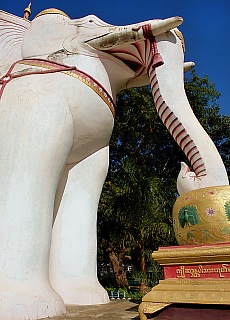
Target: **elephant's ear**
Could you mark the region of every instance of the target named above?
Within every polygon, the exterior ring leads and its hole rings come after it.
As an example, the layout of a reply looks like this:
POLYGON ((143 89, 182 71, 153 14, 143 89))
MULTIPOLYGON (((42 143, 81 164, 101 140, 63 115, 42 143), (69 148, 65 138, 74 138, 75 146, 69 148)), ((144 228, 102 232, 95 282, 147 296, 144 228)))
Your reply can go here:
POLYGON ((30 22, 24 19, 0 10, 0 73, 5 65, 8 65, 22 58, 21 51, 22 42, 25 34, 27 30, 30 26, 30 22))

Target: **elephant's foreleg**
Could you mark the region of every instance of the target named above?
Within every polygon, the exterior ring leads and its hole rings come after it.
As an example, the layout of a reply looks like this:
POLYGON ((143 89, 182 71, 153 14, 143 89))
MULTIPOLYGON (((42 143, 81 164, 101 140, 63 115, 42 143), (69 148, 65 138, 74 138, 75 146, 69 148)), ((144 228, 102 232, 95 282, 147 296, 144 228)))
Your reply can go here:
POLYGON ((55 222, 53 228, 53 234, 50 259, 50 276, 51 282, 56 291, 61 295, 66 304, 98 304, 107 303, 109 300, 106 292, 99 283, 97 277, 97 231, 96 227, 97 215, 97 208, 102 188, 108 169, 108 147, 104 147, 79 163, 75 167, 70 170, 67 183, 55 222))
MULTIPOLYGON (((62 170, 71 148, 73 139, 72 118, 66 107, 59 104, 58 100, 50 99, 43 95, 39 96, 40 91, 33 92, 32 87, 38 87, 38 83, 23 85, 23 80, 19 89, 25 88, 23 92, 17 92, 15 87, 15 94, 8 96, 8 86, 0 103, 0 241, 0 319, 9 320, 38 319, 63 313, 65 309, 62 299, 52 288, 49 281, 48 267, 51 238, 53 205, 56 190, 62 170)), ((36 80, 31 78, 31 82, 36 80)))

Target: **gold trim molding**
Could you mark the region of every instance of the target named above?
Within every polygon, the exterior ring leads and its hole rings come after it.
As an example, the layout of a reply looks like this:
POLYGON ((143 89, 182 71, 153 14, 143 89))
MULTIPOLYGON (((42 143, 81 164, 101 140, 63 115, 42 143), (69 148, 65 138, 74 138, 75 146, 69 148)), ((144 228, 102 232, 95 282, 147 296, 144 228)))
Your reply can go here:
POLYGON ((226 305, 230 305, 230 280, 223 279, 213 280, 185 280, 172 279, 168 280, 161 280, 159 284, 155 287, 148 293, 144 297, 139 307, 139 314, 141 320, 148 320, 146 315, 153 314, 158 311, 159 311, 172 304, 178 303, 183 304, 205 304, 226 305))
POLYGON ((193 246, 179 246, 164 248, 159 248, 159 250, 153 252, 152 257, 163 266, 168 265, 192 264, 213 263, 222 263, 230 261, 230 243, 222 243, 224 244, 193 246))
POLYGON ((161 310, 170 305, 171 304, 160 303, 146 302, 142 302, 139 306, 138 311, 140 316, 140 320, 147 320, 147 318, 146 314, 148 314, 150 315, 156 312, 161 310))
POLYGON ((230 305, 230 280, 223 279, 211 280, 213 279, 196 280, 192 280, 186 279, 182 280, 174 279, 170 279, 166 280, 161 280, 157 286, 153 288, 150 292, 146 294, 142 301, 147 302, 161 303, 165 304, 180 303, 189 304, 187 303, 196 304, 205 304, 230 305))

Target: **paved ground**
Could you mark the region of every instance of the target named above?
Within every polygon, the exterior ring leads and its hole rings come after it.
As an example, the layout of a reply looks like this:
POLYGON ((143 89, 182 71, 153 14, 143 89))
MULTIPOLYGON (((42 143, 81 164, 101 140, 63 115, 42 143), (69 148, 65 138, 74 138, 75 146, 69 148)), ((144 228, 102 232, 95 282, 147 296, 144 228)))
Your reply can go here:
POLYGON ((126 320, 139 319, 138 312, 138 308, 139 304, 128 300, 114 300, 109 303, 104 305, 84 306, 67 306, 67 313, 65 316, 61 316, 52 318, 52 320, 89 320, 94 318, 96 319, 113 320, 111 319, 122 320, 126 320))

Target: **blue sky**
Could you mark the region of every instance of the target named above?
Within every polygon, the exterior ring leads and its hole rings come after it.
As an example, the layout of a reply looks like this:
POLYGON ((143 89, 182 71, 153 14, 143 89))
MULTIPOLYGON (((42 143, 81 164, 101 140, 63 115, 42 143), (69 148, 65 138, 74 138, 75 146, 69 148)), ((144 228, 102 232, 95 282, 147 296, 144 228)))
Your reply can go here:
MULTIPOLYGON (((79 18, 89 14, 94 14, 106 22, 117 25, 123 25, 156 18, 165 18, 178 15, 184 18, 184 21, 180 28, 185 38, 186 46, 186 52, 185 61, 195 61, 197 74, 202 77, 207 74, 210 80, 215 83, 217 89, 221 94, 219 101, 222 114, 230 115, 230 105, 228 100, 228 96, 230 84, 230 63, 228 63, 229 53, 229 33, 230 9, 230 0, 195 0, 191 1, 185 0, 140 0, 118 0, 114 1, 108 0, 98 0, 80 1, 68 0, 64 1, 54 0, 32 0, 33 12, 31 18, 44 9, 54 7, 62 10, 68 14, 71 18, 79 18)), ((29 1, 27 0, 8 0, 0 5, 0 9, 19 16, 23 15, 23 11, 29 1)))

